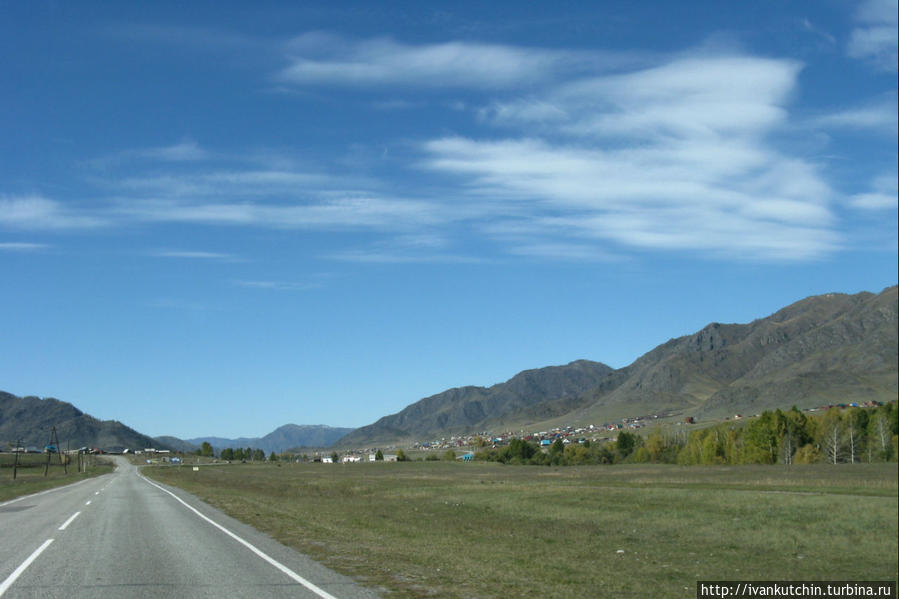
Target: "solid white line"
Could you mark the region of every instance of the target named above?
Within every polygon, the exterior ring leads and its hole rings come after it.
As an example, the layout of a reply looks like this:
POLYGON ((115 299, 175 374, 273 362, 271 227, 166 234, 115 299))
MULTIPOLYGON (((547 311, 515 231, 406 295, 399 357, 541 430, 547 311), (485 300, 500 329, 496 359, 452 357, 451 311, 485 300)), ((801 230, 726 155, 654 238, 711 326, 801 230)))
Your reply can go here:
POLYGON ((80 515, 81 511, 79 511, 74 514, 61 525, 58 529, 58 530, 62 531, 66 529, 72 521, 74 521, 76 517, 80 515))
POLYGON ((47 540, 26 559, 0 586, 0 596, 4 595, 9 588, 17 579, 31 564, 54 540, 52 538, 47 540))
POLYGON ((183 505, 207 522, 214 526, 239 543, 243 545, 262 559, 270 564, 295 581, 324 599, 337 599, 337 598, 299 575, 289 568, 263 552, 250 543, 211 519, 187 503, 179 497, 170 491, 140 475, 139 476, 147 483, 170 495, 183 505))

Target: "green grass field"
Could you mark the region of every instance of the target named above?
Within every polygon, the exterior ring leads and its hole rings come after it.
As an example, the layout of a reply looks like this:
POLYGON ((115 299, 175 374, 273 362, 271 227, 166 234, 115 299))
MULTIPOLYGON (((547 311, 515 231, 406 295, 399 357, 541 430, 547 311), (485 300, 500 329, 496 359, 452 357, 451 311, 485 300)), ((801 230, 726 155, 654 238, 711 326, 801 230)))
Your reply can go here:
POLYGON ((19 466, 16 470, 16 478, 13 479, 14 454, 3 452, 0 456, 0 503, 13 498, 76 482, 88 477, 101 475, 112 471, 113 465, 103 458, 94 456, 83 456, 87 464, 86 472, 78 472, 78 463, 77 456, 73 456, 70 463, 64 468, 60 463, 58 455, 52 455, 46 477, 44 473, 47 456, 42 454, 22 454, 18 456, 19 466))
POLYGON ((686 467, 653 465, 555 468, 506 466, 490 463, 413 462, 342 465, 305 464, 216 466, 193 471, 190 467, 148 468, 143 471, 151 477, 186 489, 238 519, 392 597, 695 597, 696 580, 895 580, 897 572, 897 464, 710 467, 686 467))

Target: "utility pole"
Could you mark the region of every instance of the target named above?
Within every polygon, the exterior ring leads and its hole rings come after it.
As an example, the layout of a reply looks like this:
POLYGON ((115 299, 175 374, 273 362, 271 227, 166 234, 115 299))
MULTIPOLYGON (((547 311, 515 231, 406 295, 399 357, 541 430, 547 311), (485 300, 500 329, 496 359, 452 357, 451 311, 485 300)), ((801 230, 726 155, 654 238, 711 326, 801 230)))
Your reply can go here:
POLYGON ((14 453, 15 457, 14 458, 14 467, 13 474, 14 472, 13 478, 15 481, 17 474, 17 470, 19 450, 21 445, 21 438, 17 442, 14 453))
MULTIPOLYGON (((47 452, 47 459, 45 465, 45 471, 44 476, 47 477, 52 452, 56 451, 59 455, 60 451, 59 444, 55 426, 51 427, 50 439, 45 449, 47 452)), ((62 466, 62 458, 60 454, 60 463, 62 466)))

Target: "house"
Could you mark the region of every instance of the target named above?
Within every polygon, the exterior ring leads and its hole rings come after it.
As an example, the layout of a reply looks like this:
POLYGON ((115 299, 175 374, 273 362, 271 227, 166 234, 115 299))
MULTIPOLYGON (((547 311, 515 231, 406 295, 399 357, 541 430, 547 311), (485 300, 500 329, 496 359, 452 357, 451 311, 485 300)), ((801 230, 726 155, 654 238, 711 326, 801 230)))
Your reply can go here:
POLYGON ((322 456, 321 461, 323 463, 333 463, 332 457, 330 456, 322 456))

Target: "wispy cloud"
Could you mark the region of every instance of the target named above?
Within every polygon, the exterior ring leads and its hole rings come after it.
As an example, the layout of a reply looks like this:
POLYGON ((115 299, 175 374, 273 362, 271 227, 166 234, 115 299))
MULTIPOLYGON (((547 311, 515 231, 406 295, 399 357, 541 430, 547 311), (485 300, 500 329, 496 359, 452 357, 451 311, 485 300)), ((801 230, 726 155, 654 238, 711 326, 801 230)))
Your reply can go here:
POLYGON ((864 193, 852 195, 849 199, 849 204, 854 208, 867 211, 872 211, 895 210, 899 205, 899 176, 894 172, 881 175, 877 177, 871 182, 870 191, 864 193))
POLYGON ((283 281, 271 280, 236 280, 232 283, 237 286, 251 289, 255 289, 277 291, 303 291, 322 288, 323 284, 320 282, 310 282, 304 283, 283 281))
POLYGON ((189 139, 184 139, 178 143, 168 146, 152 148, 140 151, 140 155, 147 158, 165 161, 178 162, 187 162, 207 159, 209 156, 209 152, 198 145, 196 141, 189 139))
POLYGON ((52 246, 43 243, 21 242, 0 242, 0 251, 17 252, 30 252, 44 250, 52 246))
POLYGON ((493 89, 525 85, 556 78, 560 73, 586 69, 588 65, 595 69, 601 64, 612 66, 633 61, 632 55, 616 54, 603 54, 521 47, 497 44, 455 41, 435 44, 409 45, 386 38, 354 40, 326 33, 307 33, 293 39, 286 48, 290 63, 278 73, 278 79, 284 83, 304 85, 324 84, 362 86, 402 84, 417 87, 458 87, 493 89))
POLYGON ((852 31, 847 47, 847 51, 850 57, 871 60, 879 69, 896 72, 898 55, 897 50, 899 43, 899 18, 897 14, 899 7, 897 0, 866 0, 860 4, 856 16, 857 25, 852 31))
POLYGON ((203 251, 175 250, 176 249, 162 249, 152 251, 147 254, 153 257, 168 258, 195 259, 200 260, 239 261, 241 260, 231 254, 203 251))
POLYGON ((81 229, 100 227, 109 224, 109 220, 101 216, 94 215, 82 208, 80 209, 37 195, 12 196, 0 195, 0 227, 9 229, 44 230, 81 229))
POLYGON ((422 230, 414 233, 394 235, 388 239, 379 241, 364 249, 353 249, 336 252, 323 256, 328 259, 345 262, 397 264, 435 263, 475 264, 485 262, 484 257, 455 253, 446 234, 432 231, 422 230))
POLYGON ((324 258, 344 262, 367 263, 398 264, 478 264, 488 261, 482 257, 442 253, 416 253, 374 248, 366 250, 349 250, 325 255, 324 258))
POLYGON ((814 119, 813 124, 819 127, 848 129, 879 133, 895 137, 899 128, 899 123, 897 99, 895 94, 866 104, 837 111, 814 119))
MULTIPOLYGON (((771 260, 810 260, 838 249, 843 242, 832 206, 839 199, 815 162, 781 149, 777 142, 797 125, 789 110, 803 65, 797 62, 703 49, 649 62, 647 56, 601 54, 460 41, 423 45, 406 44, 387 38, 356 40, 325 34, 305 34, 288 42, 289 64, 276 75, 287 85, 352 85, 370 90, 454 87, 483 94, 467 98, 462 115, 473 115, 480 134, 447 134, 404 146, 412 178, 392 180, 360 177, 336 160, 323 169, 263 151, 228 156, 187 137, 172 145, 128 150, 121 161, 93 177, 107 199, 105 211, 78 211, 40 196, 0 197, 0 228, 75 228, 111 223, 170 224, 377 233, 370 247, 331 251, 325 258, 358 262, 473 262, 486 258, 454 250, 449 238, 483 236, 508 255, 577 260, 616 260, 632 251, 684 251, 731 258, 771 260)), ((814 118, 813 128, 896 129, 895 96, 814 118)), ((889 192, 879 184, 846 202, 858 208, 884 206, 889 192)), ((158 257, 222 260, 234 257, 214 252, 167 250, 158 257)), ((277 288, 277 281, 248 281, 246 286, 277 288)), ((874 22, 863 9, 858 23, 874 22)))
POLYGON ((312 203, 292 203, 280 204, 241 202, 203 202, 176 199, 156 200, 132 200, 120 203, 117 211, 128 218, 148 222, 175 222, 213 225, 252 226, 283 229, 298 229, 343 230, 364 229, 400 230, 404 228, 415 228, 440 221, 440 208, 421 201, 371 197, 350 197, 332 200, 324 200, 312 203))
MULTIPOLYGON (((523 136, 487 140, 453 137, 434 139, 424 144, 426 168, 456 175, 473 194, 503 199, 516 212, 510 222, 519 229, 526 225, 537 237, 530 250, 561 255, 568 246, 574 256, 587 255, 586 240, 599 244, 595 255, 614 254, 621 248, 670 249, 763 259, 802 260, 817 257, 839 246, 829 202, 834 195, 814 164, 780 153, 766 138, 788 122, 786 107, 801 65, 794 62, 738 56, 695 56, 635 72, 576 80, 527 101, 492 106, 482 117, 520 132, 523 136)), ((496 221, 487 229, 498 230, 496 221)))

